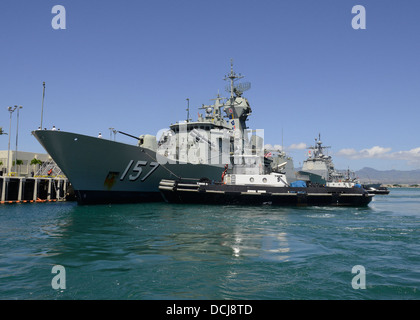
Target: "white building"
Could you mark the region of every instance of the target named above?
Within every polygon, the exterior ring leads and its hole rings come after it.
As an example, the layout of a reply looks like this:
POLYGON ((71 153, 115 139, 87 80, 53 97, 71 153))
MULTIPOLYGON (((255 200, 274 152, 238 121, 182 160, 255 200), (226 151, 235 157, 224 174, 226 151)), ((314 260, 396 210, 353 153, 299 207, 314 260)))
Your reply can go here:
MULTIPOLYGON (((35 174, 41 166, 39 165, 32 165, 30 164, 33 159, 37 159, 43 162, 52 161, 50 156, 48 154, 27 152, 21 151, 17 151, 17 157, 15 157, 16 151, 10 150, 9 157, 9 167, 7 163, 8 157, 8 150, 0 150, 0 170, 3 174, 7 174, 7 170, 8 166, 12 175, 16 175, 29 177, 32 176, 32 172, 35 174), (15 160, 21 160, 22 164, 18 165, 14 165, 15 160)), ((15 161, 18 163, 21 161, 15 161)))

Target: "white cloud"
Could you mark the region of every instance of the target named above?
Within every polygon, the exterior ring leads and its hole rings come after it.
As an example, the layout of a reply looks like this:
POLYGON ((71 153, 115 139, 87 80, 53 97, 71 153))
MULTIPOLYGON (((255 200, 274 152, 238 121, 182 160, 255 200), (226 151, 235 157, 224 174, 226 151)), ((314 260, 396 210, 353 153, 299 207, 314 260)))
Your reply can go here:
POLYGON ((410 150, 406 151, 400 151, 392 153, 391 156, 393 159, 402 160, 408 161, 408 164, 415 166, 420 166, 420 147, 416 148, 414 148, 410 150))
POLYGON ((288 147, 288 149, 293 150, 302 150, 307 148, 307 145, 304 143, 299 143, 297 144, 293 144, 288 147))
POLYGON ((378 158, 387 157, 390 155, 388 154, 391 150, 391 148, 385 148, 377 146, 375 146, 369 149, 364 149, 360 151, 360 156, 363 158, 378 158))
POLYGON ((368 149, 363 149, 359 151, 352 149, 342 149, 336 153, 336 156, 340 156, 345 158, 356 159, 370 159, 374 158, 378 159, 395 160, 402 160, 407 161, 409 165, 416 166, 420 166, 420 147, 414 148, 407 151, 401 151, 391 152, 392 148, 386 148, 378 146, 373 147, 368 149))
POLYGON ((354 149, 342 149, 338 151, 336 155, 339 156, 347 157, 352 159, 373 158, 386 158, 390 156, 391 154, 390 155, 391 148, 384 148, 379 146, 375 146, 369 149, 363 149, 359 151, 357 151, 354 149))
POLYGON ((349 148, 347 149, 342 149, 336 153, 337 156, 341 156, 350 158, 354 157, 359 153, 354 149, 349 148))

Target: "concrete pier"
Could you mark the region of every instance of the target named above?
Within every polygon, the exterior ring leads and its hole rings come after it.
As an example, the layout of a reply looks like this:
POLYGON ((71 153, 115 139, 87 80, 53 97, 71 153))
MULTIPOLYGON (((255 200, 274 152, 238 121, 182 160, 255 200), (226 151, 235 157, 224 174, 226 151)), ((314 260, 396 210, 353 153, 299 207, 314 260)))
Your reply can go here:
POLYGON ((68 190, 70 186, 68 179, 62 178, 37 178, 15 177, 0 177, 0 203, 2 204, 6 203, 35 202, 58 201, 64 201, 68 200, 68 190))

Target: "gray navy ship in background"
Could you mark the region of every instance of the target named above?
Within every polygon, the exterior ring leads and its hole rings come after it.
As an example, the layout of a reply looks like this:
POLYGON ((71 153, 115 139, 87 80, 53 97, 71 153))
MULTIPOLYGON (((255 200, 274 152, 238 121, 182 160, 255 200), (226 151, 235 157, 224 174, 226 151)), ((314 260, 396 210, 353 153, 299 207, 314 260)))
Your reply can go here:
POLYGON ((309 181, 313 183, 334 187, 352 187, 357 184, 360 184, 358 180, 354 175, 354 172, 349 170, 343 171, 336 170, 331 156, 326 154, 325 149, 330 148, 329 146, 323 146, 320 133, 317 140, 315 137, 315 144, 316 145, 309 147, 308 157, 304 162, 301 170, 297 172, 297 180, 309 181))
POLYGON ((159 191, 159 184, 162 179, 183 179, 213 181, 220 181, 222 174, 235 159, 236 154, 243 162, 245 149, 255 154, 257 149, 263 152, 263 140, 256 136, 243 135, 247 128, 245 122, 252 111, 248 100, 241 95, 250 88, 250 83, 234 83, 244 77, 235 73, 231 62, 230 72, 224 79, 230 82, 227 89, 230 93, 230 98, 223 98, 218 95, 213 105, 203 106, 204 115, 199 115, 197 121, 188 120, 173 124, 168 131, 163 133, 158 142, 155 136, 146 134, 136 138, 138 143, 133 145, 71 132, 46 130, 37 130, 32 133, 68 178, 73 186, 78 204, 101 203, 116 203, 162 201, 162 197, 159 191))

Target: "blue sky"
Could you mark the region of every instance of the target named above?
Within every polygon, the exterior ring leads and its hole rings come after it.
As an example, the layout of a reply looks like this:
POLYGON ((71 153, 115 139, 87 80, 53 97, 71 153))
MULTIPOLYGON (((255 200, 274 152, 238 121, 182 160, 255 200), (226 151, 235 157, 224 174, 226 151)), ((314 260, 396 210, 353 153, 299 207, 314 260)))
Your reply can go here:
MULTIPOLYGON (((191 113, 195 119, 199 106, 210 103, 219 90, 224 93, 224 75, 228 73, 233 57, 235 70, 245 75, 253 87, 245 94, 254 110, 247 125, 254 129, 264 129, 265 142, 272 145, 281 144, 283 131, 283 144, 297 165, 305 159, 306 147, 312 145, 319 132, 334 159, 337 168, 357 170, 367 166, 382 170, 393 169, 405 170, 420 169, 419 121, 420 117, 420 18, 420 1, 359 0, 298 0, 294 1, 216 0, 209 1, 191 0, 116 1, 46 0, 1 0, 0 5, 0 127, 9 132, 8 106, 21 105, 19 128, 19 150, 38 152, 44 151, 30 132, 41 124, 42 82, 46 82, 43 126, 49 128, 54 125, 62 130, 96 136, 100 132, 108 138, 110 127, 136 135, 148 133, 153 134, 175 122, 186 118, 186 98, 190 99, 191 113), (366 30, 353 30, 351 23, 354 16, 351 11, 354 5, 363 5, 366 10, 366 30), (66 30, 53 30, 51 23, 55 15, 50 11, 54 5, 63 5, 66 10, 66 30)), ((8 136, 0 137, 0 150, 7 150, 8 136)), ((12 147, 16 134, 16 113, 12 125, 12 147)), ((132 139, 118 135, 117 140, 135 144, 132 139)))

